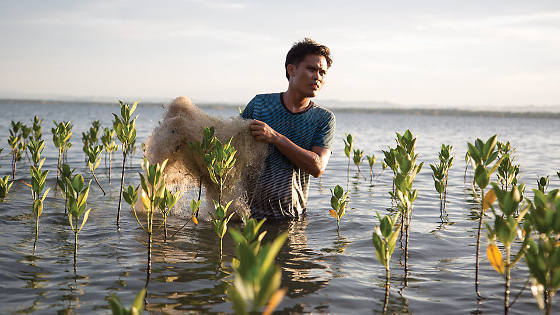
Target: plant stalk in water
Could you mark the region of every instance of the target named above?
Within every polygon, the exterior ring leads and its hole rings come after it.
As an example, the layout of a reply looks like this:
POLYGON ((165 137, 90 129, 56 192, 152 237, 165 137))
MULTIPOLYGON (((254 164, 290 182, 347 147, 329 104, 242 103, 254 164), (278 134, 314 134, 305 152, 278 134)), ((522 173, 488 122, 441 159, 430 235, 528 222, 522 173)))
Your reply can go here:
POLYGON ((380 263, 385 267, 386 271, 385 296, 384 309, 385 313, 388 303, 390 284, 390 260, 395 248, 396 241, 399 234, 399 225, 397 224, 400 213, 397 213, 392 216, 387 215, 382 218, 378 212, 377 214, 380 224, 381 225, 375 227, 375 230, 372 237, 373 242, 376 252, 376 256, 380 263))
POLYGON ((120 107, 120 117, 113 113, 114 118, 113 125, 114 130, 116 131, 117 137, 121 143, 121 150, 123 154, 123 158, 119 198, 116 223, 118 228, 120 225, 120 214, 122 199, 125 169, 125 164, 127 155, 132 152, 136 139, 136 133, 135 122, 138 117, 132 118, 131 114, 135 111, 138 101, 131 105, 119 101, 120 107))
POLYGON ((505 280, 504 299, 504 314, 508 314, 513 302, 510 302, 511 272, 512 268, 519 262, 524 255, 529 241, 530 232, 523 235, 521 227, 522 221, 530 206, 522 206, 520 210, 520 204, 523 199, 524 186, 512 186, 510 191, 500 189, 497 183, 492 183, 493 189, 489 190, 483 201, 483 209, 491 208, 495 218, 494 227, 485 222, 487 227, 489 244, 487 249, 487 253, 490 263, 497 272, 503 275, 505 280), (516 255, 512 258, 512 246, 516 241, 516 237, 522 243, 516 255), (496 245, 497 241, 502 242, 505 253, 505 263, 499 249, 496 245), (497 198, 500 212, 499 214, 492 205, 497 198), (516 213, 521 213, 517 217, 516 213))
MULTIPOLYGON (((485 142, 477 138, 474 145, 468 142, 468 153, 475 166, 474 181, 481 191, 481 196, 480 201, 481 205, 481 209, 479 213, 479 220, 477 237, 475 265, 475 292, 478 298, 482 298, 479 291, 479 262, 480 242, 480 238, 485 209, 483 201, 485 199, 484 190, 489 183, 491 174, 499 167, 504 157, 499 159, 492 165, 491 165, 498 157, 499 153, 496 149, 497 137, 495 134, 485 142)), ((474 193, 475 197, 477 195, 475 191, 474 193)))
POLYGON ((372 155, 366 155, 370 169, 370 184, 373 180, 373 167, 376 161, 375 153, 374 155, 372 152, 372 155))
POLYGON ((75 237, 74 256, 74 269, 76 269, 77 263, 78 233, 81 231, 89 216, 91 209, 86 209, 91 181, 91 179, 86 188, 84 183, 84 179, 81 174, 77 174, 71 179, 65 177, 67 191, 68 205, 68 218, 70 225, 75 237), (79 224, 80 218, 81 216, 82 218, 81 224, 79 224))
POLYGON ((140 174, 141 189, 140 193, 133 186, 128 186, 128 188, 123 194, 125 200, 132 208, 136 219, 141 228, 146 232, 148 238, 147 251, 147 272, 148 278, 151 271, 151 252, 152 248, 154 216, 155 212, 160 206, 164 199, 164 195, 166 187, 165 182, 166 175, 164 175, 164 170, 167 163, 167 159, 161 164, 150 164, 148 160, 144 157, 142 167, 144 171, 144 174, 140 174), (135 204, 140 194, 141 202, 146 213, 146 224, 142 224, 139 219, 135 208, 135 204))
POLYGON ((348 202, 347 198, 348 192, 344 193, 343 188, 338 184, 331 192, 331 209, 329 211, 331 215, 337 220, 337 233, 340 229, 340 219, 344 216, 346 207, 348 202))
POLYGON ((49 187, 41 197, 41 194, 45 186, 46 179, 49 172, 48 170, 41 170, 46 158, 41 158, 41 153, 44 147, 44 140, 38 141, 31 139, 28 148, 30 152, 33 165, 30 166, 31 185, 27 184, 31 189, 31 193, 33 200, 33 211, 36 221, 36 226, 34 248, 35 250, 38 237, 39 229, 39 218, 43 211, 43 203, 50 189, 49 187))

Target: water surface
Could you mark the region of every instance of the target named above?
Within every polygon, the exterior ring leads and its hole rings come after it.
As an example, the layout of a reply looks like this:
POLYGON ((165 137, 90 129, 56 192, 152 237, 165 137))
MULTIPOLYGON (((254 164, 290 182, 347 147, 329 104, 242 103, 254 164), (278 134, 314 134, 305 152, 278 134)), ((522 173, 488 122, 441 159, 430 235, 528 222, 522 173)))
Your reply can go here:
MULTIPOLYGON (((481 263, 481 293, 486 299, 478 304, 474 292, 474 260, 477 223, 472 213, 477 206, 472 197, 470 185, 464 183, 464 157, 467 142, 497 134, 500 141, 511 141, 517 148, 517 161, 521 166, 521 181, 535 189, 538 176, 551 175, 550 189, 560 187, 556 173, 560 168, 560 144, 555 136, 560 128, 560 120, 549 119, 436 116, 335 112, 337 120, 336 140, 328 169, 320 179, 313 179, 310 189, 307 216, 298 221, 266 225, 268 240, 284 230, 290 235, 278 258, 283 273, 282 284, 289 291, 277 310, 282 312, 343 313, 381 313, 383 309, 385 270, 377 260, 371 238, 376 221, 376 210, 383 214, 391 207, 390 191, 393 173, 381 170, 382 150, 395 145, 395 132, 404 132, 408 127, 418 139, 416 151, 427 165, 414 181, 420 195, 415 203, 410 237, 408 284, 404 279, 402 250, 397 248, 391 262, 392 272, 389 311, 397 313, 450 314, 477 312, 496 314, 503 310, 503 278, 492 269, 484 254, 481 263), (352 164, 350 174, 350 206, 341 222, 340 235, 336 229, 336 222, 329 214, 330 190, 337 184, 346 185, 347 160, 343 152, 343 136, 348 132, 354 135, 356 146, 377 156, 374 181, 370 183, 367 161, 362 163, 360 175, 352 164), (435 162, 442 143, 453 145, 456 158, 449 177, 448 202, 449 223, 442 224, 439 217, 439 197, 433 186, 429 164, 435 162)), ((37 249, 33 254, 34 224, 29 190, 20 180, 29 181, 28 162, 19 162, 17 180, 5 202, 0 204, 0 313, 110 313, 106 299, 113 292, 129 305, 146 280, 146 259, 145 236, 125 204, 119 231, 115 226, 120 170, 117 153, 110 185, 103 161, 96 173, 109 194, 105 195, 93 184, 87 205, 93 209, 88 221, 80 234, 77 270, 73 268, 73 236, 65 216, 62 196, 54 190, 57 152, 52 143, 52 120, 71 120, 74 124, 73 144, 67 161, 82 174, 88 174, 81 148, 81 133, 87 130, 93 120, 100 120, 103 126, 109 126, 118 106, 83 104, 0 104, 4 114, 0 121, 0 145, 5 148, 0 161, 0 176, 11 174, 7 140, 10 120, 21 120, 29 125, 34 114, 43 118, 43 137, 46 141, 44 154, 47 158, 45 168, 51 170, 47 185, 53 188, 46 200, 45 210, 40 219, 40 233, 37 249)), ((155 313, 232 313, 232 306, 225 293, 228 283, 232 281, 231 259, 234 255, 234 245, 228 235, 224 241, 224 258, 220 263, 217 238, 208 222, 182 230, 177 237, 164 243, 160 234, 155 237, 152 272, 147 298, 147 309, 155 313)), ((138 143, 143 142, 162 116, 162 107, 141 105, 138 109, 138 143)), ((512 309, 511 314, 536 313, 538 309, 528 289, 521 296, 512 309)), ((513 272, 512 296, 516 294, 529 274, 522 260, 513 272)), ((138 151, 132 159, 126 173, 127 183, 137 184, 141 156, 138 151)), ((183 216, 169 218, 172 232, 185 221, 183 216)), ((213 109, 213 115, 234 116, 236 109, 213 109)), ((483 254, 487 244, 483 238, 483 254)))

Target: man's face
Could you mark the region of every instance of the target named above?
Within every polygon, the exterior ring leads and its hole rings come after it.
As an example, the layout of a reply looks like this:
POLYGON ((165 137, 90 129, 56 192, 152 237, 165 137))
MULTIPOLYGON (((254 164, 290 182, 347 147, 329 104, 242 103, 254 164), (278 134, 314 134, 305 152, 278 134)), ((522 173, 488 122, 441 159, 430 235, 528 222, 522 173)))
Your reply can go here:
POLYGON ((290 75, 290 87, 298 91, 303 97, 315 97, 324 84, 327 70, 327 62, 325 57, 320 55, 314 55, 310 54, 305 57, 297 66, 293 65, 288 65, 288 72, 290 75))

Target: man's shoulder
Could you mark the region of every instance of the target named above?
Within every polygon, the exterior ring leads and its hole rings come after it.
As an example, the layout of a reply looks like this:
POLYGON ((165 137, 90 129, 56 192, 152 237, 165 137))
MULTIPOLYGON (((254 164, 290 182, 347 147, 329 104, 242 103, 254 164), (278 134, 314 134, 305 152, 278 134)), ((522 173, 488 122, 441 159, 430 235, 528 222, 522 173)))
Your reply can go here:
POLYGON ((252 101, 255 102, 261 103, 268 102, 276 101, 280 99, 279 95, 281 94, 279 93, 266 93, 262 94, 256 94, 252 101))
POLYGON ((323 119, 334 120, 335 118, 335 116, 333 112, 329 109, 325 107, 314 102, 312 110, 316 113, 314 114, 318 116, 325 118, 323 119))

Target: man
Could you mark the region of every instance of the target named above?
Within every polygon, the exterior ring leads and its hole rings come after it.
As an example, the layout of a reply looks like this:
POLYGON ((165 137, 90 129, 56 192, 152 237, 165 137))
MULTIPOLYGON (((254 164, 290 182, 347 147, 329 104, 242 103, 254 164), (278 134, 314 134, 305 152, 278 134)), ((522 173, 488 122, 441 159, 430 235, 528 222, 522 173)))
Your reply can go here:
POLYGON ((297 218, 305 212, 307 201, 310 175, 317 177, 322 175, 330 158, 335 126, 335 117, 332 112, 315 104, 311 100, 324 85, 326 73, 332 62, 329 49, 307 38, 305 40, 295 43, 287 54, 285 64, 286 76, 289 82, 288 89, 284 93, 263 94, 255 96, 246 107, 241 116, 247 119, 253 119, 250 130, 255 139, 269 144, 269 153, 265 161, 263 172, 248 195, 252 214, 254 218, 281 219, 297 218))

